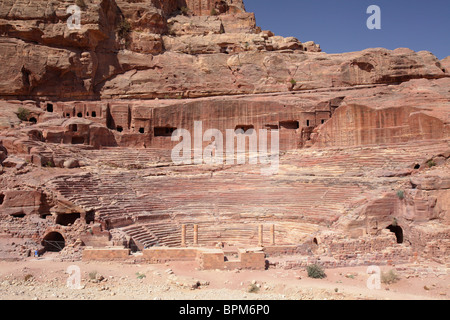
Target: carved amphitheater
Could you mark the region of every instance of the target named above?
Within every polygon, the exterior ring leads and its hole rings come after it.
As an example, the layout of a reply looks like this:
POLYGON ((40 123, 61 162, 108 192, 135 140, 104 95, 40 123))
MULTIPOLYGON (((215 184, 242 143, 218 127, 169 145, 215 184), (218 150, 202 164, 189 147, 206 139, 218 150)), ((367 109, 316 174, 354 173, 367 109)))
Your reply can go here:
MULTIPOLYGON (((277 36, 256 26, 255 15, 246 11, 242 0, 137 0, 33 1, 4 0, 0 4, 0 55, 2 63, 0 87, 0 259, 21 259, 56 251, 60 259, 111 260, 141 259, 153 264, 173 260, 198 260, 204 269, 243 268, 255 269, 300 267, 317 262, 329 267, 432 261, 448 266, 450 253, 450 57, 439 61, 432 53, 401 48, 394 50, 378 48, 339 54, 327 54, 315 43, 277 36), (201 136, 209 129, 255 132, 263 129, 279 138, 278 171, 271 175, 261 175, 262 163, 251 163, 251 150, 245 149, 246 162, 175 164, 171 153, 180 142, 171 137, 179 128, 195 133, 194 122, 202 122, 201 136), (80 30, 67 29, 67 6, 83 3, 80 30)), ((208 138, 199 148, 205 149, 212 141, 208 138)))

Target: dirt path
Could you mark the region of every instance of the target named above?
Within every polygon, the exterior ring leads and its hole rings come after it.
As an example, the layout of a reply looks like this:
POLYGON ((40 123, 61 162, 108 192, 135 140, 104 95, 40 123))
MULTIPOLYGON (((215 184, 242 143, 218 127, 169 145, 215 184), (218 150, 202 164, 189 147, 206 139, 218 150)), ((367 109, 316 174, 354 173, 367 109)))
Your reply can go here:
MULTIPOLYGON (((334 300, 359 299, 392 299, 401 300, 450 299, 450 281, 447 268, 439 265, 424 268, 420 266, 396 266, 400 279, 397 283, 389 285, 382 284, 380 290, 370 290, 367 286, 368 275, 366 267, 331 269, 326 270, 327 277, 323 279, 309 279, 305 270, 290 270, 272 269, 265 271, 246 271, 242 270, 224 271, 201 271, 195 263, 175 263, 158 265, 134 264, 115 262, 57 262, 49 256, 40 259, 31 258, 25 261, 15 262, 0 261, 0 299, 25 300, 71 300, 76 299, 103 300, 107 299, 136 300, 257 300, 299 300, 312 299, 317 300, 330 299, 334 300), (70 276, 66 270, 71 266, 76 266, 80 271, 81 289, 72 289, 67 286, 67 281, 70 276), (253 282, 253 292, 248 291, 253 282)), ((382 267, 381 271, 388 271, 395 267, 382 267)))

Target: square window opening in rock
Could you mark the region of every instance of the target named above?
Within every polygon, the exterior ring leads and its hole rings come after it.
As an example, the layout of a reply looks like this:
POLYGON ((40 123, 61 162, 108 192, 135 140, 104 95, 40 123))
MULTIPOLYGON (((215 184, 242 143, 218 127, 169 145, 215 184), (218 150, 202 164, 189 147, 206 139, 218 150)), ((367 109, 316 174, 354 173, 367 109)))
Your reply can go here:
POLYGON ((176 129, 177 128, 169 127, 155 127, 154 130, 154 136, 157 137, 171 137, 173 133, 176 129))
POLYGON ((285 129, 294 130, 299 129, 300 125, 299 126, 299 121, 281 121, 280 124, 280 128, 285 129))

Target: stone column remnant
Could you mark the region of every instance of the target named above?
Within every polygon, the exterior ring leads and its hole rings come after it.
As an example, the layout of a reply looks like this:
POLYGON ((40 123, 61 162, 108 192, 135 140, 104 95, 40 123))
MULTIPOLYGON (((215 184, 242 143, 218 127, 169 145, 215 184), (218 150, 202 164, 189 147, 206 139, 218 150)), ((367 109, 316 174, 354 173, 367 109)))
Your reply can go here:
POLYGON ((259 241, 258 246, 262 247, 263 245, 263 225, 261 225, 263 224, 259 225, 258 229, 259 241))
POLYGON ((198 226, 196 223, 194 226, 194 245, 197 246, 198 244, 198 226))
POLYGON ((181 237, 181 245, 182 247, 186 247, 186 225, 184 224, 180 227, 182 228, 181 231, 182 232, 181 237))
POLYGON ((272 224, 270 229, 271 241, 271 245, 275 245, 275 226, 276 225, 272 224))

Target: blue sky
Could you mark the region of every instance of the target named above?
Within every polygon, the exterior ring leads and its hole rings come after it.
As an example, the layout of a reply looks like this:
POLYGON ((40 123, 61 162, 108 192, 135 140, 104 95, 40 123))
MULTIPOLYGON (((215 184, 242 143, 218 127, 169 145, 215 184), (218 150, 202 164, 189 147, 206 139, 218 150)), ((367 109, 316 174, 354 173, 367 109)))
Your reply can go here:
POLYGON ((314 41, 321 45, 322 50, 328 53, 336 53, 358 51, 368 48, 380 47, 391 49, 406 47, 416 51, 426 50, 433 52, 440 60, 450 55, 450 0, 368 0, 244 0, 247 12, 255 12, 257 25, 264 30, 270 30, 277 35, 297 37, 301 42, 314 41), (366 25, 366 21, 371 16, 365 12, 370 5, 378 5, 381 10, 381 30, 369 30, 366 25))

